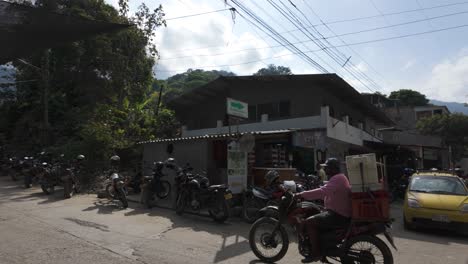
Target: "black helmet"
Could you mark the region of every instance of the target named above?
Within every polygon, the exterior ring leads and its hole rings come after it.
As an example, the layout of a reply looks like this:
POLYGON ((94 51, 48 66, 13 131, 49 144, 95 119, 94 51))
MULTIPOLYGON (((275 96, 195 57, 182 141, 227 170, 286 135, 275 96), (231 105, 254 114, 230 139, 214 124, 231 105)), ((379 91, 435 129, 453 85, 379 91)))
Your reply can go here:
POLYGON ((81 154, 77 156, 76 159, 79 160, 84 160, 85 158, 85 156, 81 154))
POLYGON ((338 159, 336 158, 328 158, 325 163, 320 165, 325 168, 326 167, 339 171, 340 171, 340 163, 338 159))

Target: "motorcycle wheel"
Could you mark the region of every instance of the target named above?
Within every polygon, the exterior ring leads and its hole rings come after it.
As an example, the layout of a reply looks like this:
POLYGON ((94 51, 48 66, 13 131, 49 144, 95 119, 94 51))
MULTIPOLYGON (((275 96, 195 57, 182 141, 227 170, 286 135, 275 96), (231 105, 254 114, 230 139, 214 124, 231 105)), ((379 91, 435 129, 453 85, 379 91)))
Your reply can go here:
POLYGON ((284 227, 282 225, 272 238, 272 234, 274 230, 278 223, 278 220, 268 217, 262 217, 255 222, 252 226, 249 233, 249 241, 250 247, 253 252, 261 261, 269 263, 273 263, 278 261, 282 259, 286 254, 288 250, 289 244, 289 240, 288 235, 284 227))
POLYGON ((169 182, 167 181, 160 181, 159 185, 160 183, 159 189, 157 193, 157 197, 161 199, 164 199, 168 197, 171 191, 171 186, 169 182))
POLYGON ((358 236, 352 238, 348 241, 343 249, 345 253, 345 257, 341 258, 341 262, 345 264, 364 263, 387 264, 393 264, 394 262, 392 253, 389 247, 382 240, 377 237, 373 236, 358 236), (351 254, 359 256, 359 261, 356 261, 349 257, 349 254, 351 254), (376 252, 381 254, 377 255, 376 256, 376 252))
POLYGON ((258 218, 258 214, 259 210, 263 208, 265 206, 259 202, 255 197, 248 197, 244 199, 243 208, 243 218, 246 222, 251 224, 255 222, 258 218))
POLYGON ((31 188, 32 182, 32 180, 30 176, 29 175, 25 175, 24 178, 24 184, 25 188, 31 188))
POLYGON ((18 179, 16 172, 12 171, 14 172, 11 172, 9 173, 11 177, 12 181, 17 181, 18 179))
POLYGON ((181 191, 177 197, 176 204, 176 209, 175 207, 176 212, 178 215, 182 215, 184 213, 186 202, 186 193, 185 191, 181 191))
POLYGON ((106 191, 108 198, 112 200, 115 199, 115 195, 116 197, 114 189, 112 185, 112 183, 110 183, 106 185, 106 191))
POLYGON ((229 215, 229 210, 227 202, 224 197, 223 195, 222 197, 218 198, 214 206, 210 211, 209 209, 209 214, 215 222, 219 223, 223 223, 224 222, 228 219, 229 215))
POLYGON ((64 194, 64 198, 67 199, 71 198, 73 195, 73 183, 71 179, 69 180, 67 180, 64 184, 64 190, 63 188, 64 194))
POLYGON ((119 196, 119 199, 122 203, 122 205, 124 209, 128 208, 128 201, 126 196, 124 192, 123 193, 123 189, 122 191, 118 191, 121 193, 117 196, 119 196))
POLYGON ((53 185, 45 184, 41 184, 41 188, 43 192, 47 195, 51 195, 50 194, 54 193, 55 189, 53 185))

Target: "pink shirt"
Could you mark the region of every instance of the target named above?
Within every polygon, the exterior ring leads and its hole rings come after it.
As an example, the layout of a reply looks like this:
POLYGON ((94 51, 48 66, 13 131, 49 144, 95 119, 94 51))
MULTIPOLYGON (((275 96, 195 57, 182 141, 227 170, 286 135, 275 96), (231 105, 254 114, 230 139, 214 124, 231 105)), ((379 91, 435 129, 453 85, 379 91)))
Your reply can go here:
POLYGON ((332 177, 327 184, 319 188, 313 190, 307 191, 300 193, 301 197, 307 200, 312 200, 323 199, 324 201, 325 208, 333 211, 343 216, 347 217, 351 217, 351 186, 346 176, 340 173, 332 177))

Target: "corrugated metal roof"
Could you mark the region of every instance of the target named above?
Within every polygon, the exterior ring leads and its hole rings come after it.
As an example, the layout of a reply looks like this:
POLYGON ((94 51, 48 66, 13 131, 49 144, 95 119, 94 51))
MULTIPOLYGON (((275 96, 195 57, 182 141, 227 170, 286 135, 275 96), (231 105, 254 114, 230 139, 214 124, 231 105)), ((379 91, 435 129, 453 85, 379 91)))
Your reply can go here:
POLYGON ((151 140, 138 142, 137 144, 159 143, 166 142, 170 142, 187 141, 191 140, 210 139, 223 139, 237 136, 241 135, 241 136, 246 134, 257 135, 264 135, 281 134, 285 134, 293 132, 295 130, 273 130, 271 131, 264 131, 244 132, 240 133, 222 134, 212 134, 200 136, 188 137, 176 138, 151 140))

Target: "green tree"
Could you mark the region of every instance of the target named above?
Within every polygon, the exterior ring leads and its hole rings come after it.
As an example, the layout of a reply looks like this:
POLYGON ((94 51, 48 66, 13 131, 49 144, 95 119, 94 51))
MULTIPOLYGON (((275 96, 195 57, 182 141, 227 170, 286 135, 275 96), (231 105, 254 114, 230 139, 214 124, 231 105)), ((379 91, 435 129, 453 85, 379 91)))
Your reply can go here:
POLYGON ((448 115, 435 115, 432 117, 420 120, 417 125, 418 130, 423 134, 430 135, 434 135, 441 136, 447 145, 452 147, 452 149, 454 160, 459 160, 468 149, 468 116, 460 113, 448 115))
MULTIPOLYGON (((134 26, 122 31, 105 34, 66 44, 35 53, 24 59, 33 65, 40 65, 46 53, 49 61, 48 72, 50 76, 49 114, 51 140, 49 145, 43 147, 40 140, 42 115, 41 87, 39 82, 20 83, 16 88, 16 101, 8 101, 0 107, 0 130, 5 132, 8 141, 13 147, 26 146, 31 152, 46 147, 57 152, 68 152, 73 155, 79 152, 98 160, 107 160, 108 155, 134 146, 137 141, 161 137, 170 137, 176 135, 178 125, 172 112, 162 107, 159 116, 155 115, 155 102, 159 94, 152 89, 153 77, 153 67, 158 54, 153 42, 156 28, 165 25, 162 5, 153 10, 142 4, 134 15, 128 15, 128 0, 120 0, 120 12, 102 0, 38 0, 31 3, 34 7, 47 9, 66 14, 115 23, 133 24, 134 26)), ((17 81, 38 79, 38 72, 33 67, 14 61, 17 81)))
POLYGON ((407 89, 402 89, 400 90, 391 92, 390 96, 388 97, 391 99, 398 100, 400 105, 405 106, 422 106, 427 105, 429 101, 426 97, 425 95, 413 90, 407 89))
POLYGON ((289 67, 279 66, 277 66, 273 64, 269 64, 266 68, 262 68, 260 69, 254 74, 252 74, 256 76, 269 75, 291 75, 292 73, 289 67))
POLYGON ((165 88, 164 97, 164 101, 169 101, 183 93, 192 89, 206 84, 214 80, 220 76, 235 76, 235 74, 231 72, 214 70, 210 71, 206 71, 199 69, 188 69, 186 72, 169 77, 165 82, 158 82, 158 85, 163 85, 165 88))

